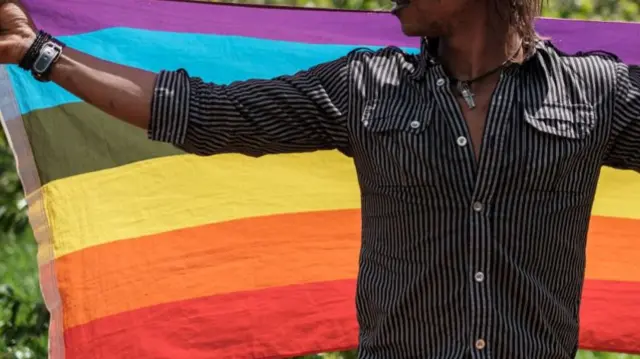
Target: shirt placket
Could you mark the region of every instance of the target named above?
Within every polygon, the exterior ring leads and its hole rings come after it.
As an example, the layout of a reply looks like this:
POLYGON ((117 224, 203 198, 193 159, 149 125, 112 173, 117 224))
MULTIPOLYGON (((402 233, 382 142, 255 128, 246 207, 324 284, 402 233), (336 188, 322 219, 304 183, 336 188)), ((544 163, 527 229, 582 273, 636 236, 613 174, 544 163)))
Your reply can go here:
POLYGON ((504 154, 504 145, 510 121, 514 120, 513 111, 516 102, 517 75, 518 68, 514 65, 503 72, 493 97, 487 118, 480 159, 477 170, 477 176, 470 211, 471 223, 470 232, 471 278, 471 310, 476 311, 472 315, 472 332, 474 336, 474 358, 492 358, 492 345, 499 345, 491 306, 491 298, 497 296, 492 290, 491 283, 495 283, 496 278, 491 278, 491 274, 497 277, 498 273, 492 273, 492 268, 497 268, 495 262, 498 258, 494 252, 499 239, 491 226, 492 213, 500 176, 502 175, 500 166, 501 158, 504 154))
POLYGON ((469 237, 468 260, 469 299, 468 328, 470 336, 468 347, 474 359, 491 359, 492 334, 494 325, 491 315, 491 295, 490 280, 491 271, 494 234, 491 227, 491 208, 500 173, 498 156, 502 155, 507 122, 514 106, 516 82, 516 68, 508 68, 501 77, 493 97, 485 126, 479 161, 476 161, 473 147, 468 145, 470 136, 468 128, 443 70, 437 66, 429 76, 437 88, 436 97, 452 125, 453 139, 464 154, 464 164, 460 178, 468 178, 468 193, 463 197, 469 199, 467 215, 469 219, 468 232, 462 234, 469 237))

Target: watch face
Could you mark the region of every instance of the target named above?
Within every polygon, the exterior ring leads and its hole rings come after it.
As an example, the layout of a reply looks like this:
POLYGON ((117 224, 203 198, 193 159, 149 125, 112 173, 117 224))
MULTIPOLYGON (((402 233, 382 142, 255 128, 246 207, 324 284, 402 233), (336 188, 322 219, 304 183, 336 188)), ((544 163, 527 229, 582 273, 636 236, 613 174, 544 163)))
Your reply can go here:
POLYGON ((48 67, 53 59, 55 55, 55 51, 51 48, 45 48, 43 50, 38 58, 34 64, 33 69, 36 72, 41 73, 47 70, 48 67))

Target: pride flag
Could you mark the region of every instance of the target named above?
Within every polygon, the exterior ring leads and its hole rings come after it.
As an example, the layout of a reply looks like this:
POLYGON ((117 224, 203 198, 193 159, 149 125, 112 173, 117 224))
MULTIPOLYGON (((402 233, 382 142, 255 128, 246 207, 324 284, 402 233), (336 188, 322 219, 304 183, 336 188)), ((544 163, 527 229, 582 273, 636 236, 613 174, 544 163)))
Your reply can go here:
MULTIPOLYGON (((30 219, 39 245, 38 256, 42 294, 51 313, 50 352, 51 359, 137 358, 275 358, 357 347, 354 295, 359 247, 359 191, 352 161, 336 152, 272 155, 257 159, 234 155, 196 157, 182 153, 169 145, 147 141, 145 132, 115 120, 53 84, 38 83, 16 66, 0 69, 0 108, 3 124, 10 139, 29 204, 30 219)), ((75 48, 112 61, 155 71, 185 67, 191 74, 219 83, 289 74, 338 57, 357 47, 400 46, 411 52, 417 51, 418 40, 402 36, 396 19, 385 13, 290 9, 147 0, 27 0, 36 24, 75 48)), ((640 175, 604 168, 589 231, 587 277, 582 304, 580 346, 587 349, 640 353, 640 175)), ((640 63, 639 25, 541 19, 537 28, 566 52, 605 48, 629 62, 640 63)))

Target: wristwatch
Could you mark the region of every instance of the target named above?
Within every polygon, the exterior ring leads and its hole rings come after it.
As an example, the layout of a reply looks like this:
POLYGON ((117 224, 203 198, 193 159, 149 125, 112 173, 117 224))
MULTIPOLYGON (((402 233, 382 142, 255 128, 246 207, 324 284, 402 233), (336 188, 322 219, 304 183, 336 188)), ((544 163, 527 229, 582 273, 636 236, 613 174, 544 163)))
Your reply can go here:
POLYGON ((41 82, 48 82, 50 73, 54 63, 59 59, 62 53, 63 45, 52 39, 52 40, 46 42, 42 47, 31 69, 34 77, 41 82))

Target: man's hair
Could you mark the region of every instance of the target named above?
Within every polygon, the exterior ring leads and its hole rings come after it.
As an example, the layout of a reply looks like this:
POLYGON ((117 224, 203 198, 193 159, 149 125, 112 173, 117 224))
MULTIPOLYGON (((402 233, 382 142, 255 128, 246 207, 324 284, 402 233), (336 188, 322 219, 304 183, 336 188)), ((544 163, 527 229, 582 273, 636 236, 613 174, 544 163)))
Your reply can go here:
POLYGON ((511 25, 511 26, 522 38, 526 47, 530 46, 538 40, 538 36, 534 28, 535 18, 540 15, 544 4, 544 0, 493 0, 496 12, 511 25))

